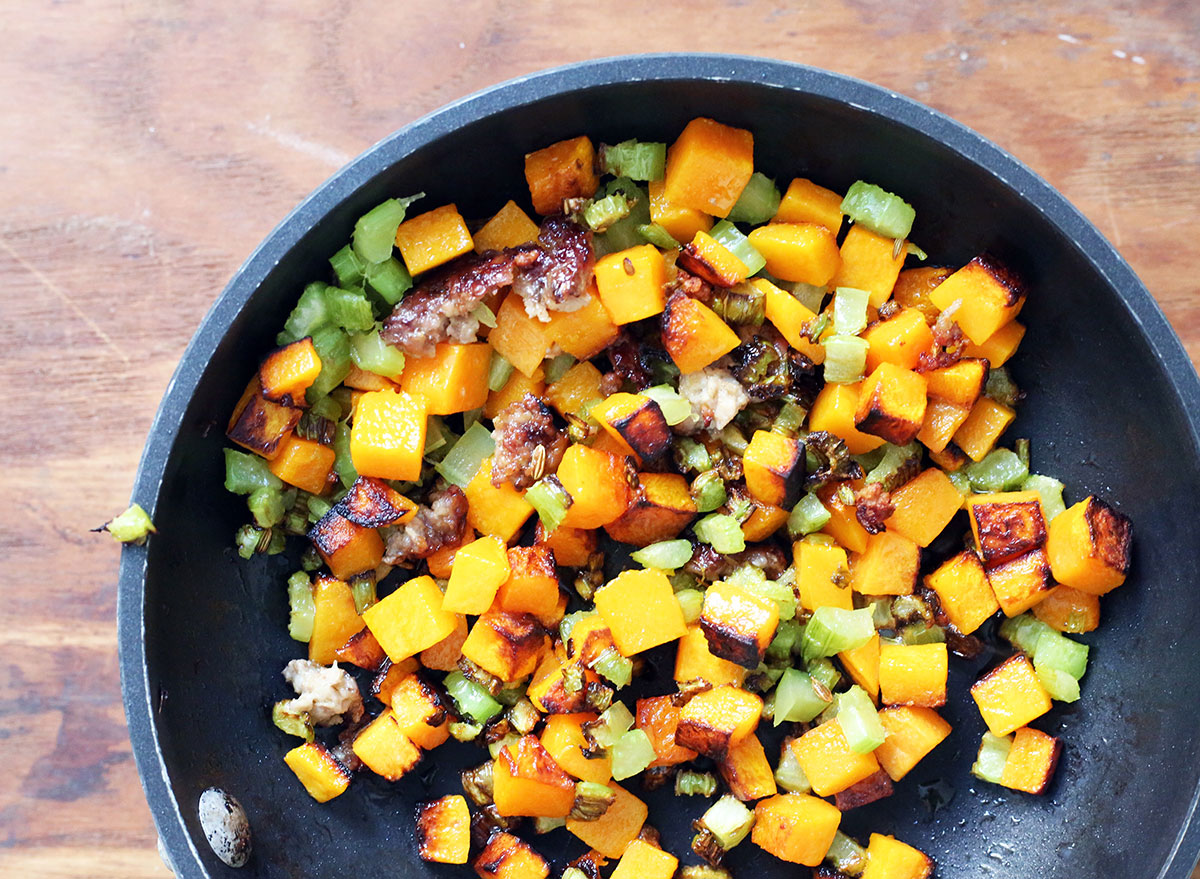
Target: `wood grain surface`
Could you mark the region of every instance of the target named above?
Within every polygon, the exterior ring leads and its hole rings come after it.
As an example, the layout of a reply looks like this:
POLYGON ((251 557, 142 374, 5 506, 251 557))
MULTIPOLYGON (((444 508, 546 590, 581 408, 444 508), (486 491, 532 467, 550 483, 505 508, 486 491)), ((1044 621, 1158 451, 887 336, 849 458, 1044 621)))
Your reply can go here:
POLYGON ((1192 354, 1200 360, 1200 299, 1195 295, 1200 243, 1200 5, 1192 0, 1144 3, 824 0, 561 3, 501 0, 448 3, 221 0, 7 0, 0 57, 0 369, 11 446, 0 478, 7 500, 0 515, 0 546, 7 570, 0 606, 0 876, 137 878, 166 876, 131 756, 119 695, 114 618, 118 547, 87 530, 125 508, 144 437, 176 362, 199 321, 241 261, 294 204, 350 158, 386 134, 446 102, 511 76, 584 58, 650 50, 733 51, 798 61, 869 79, 945 111, 1013 152, 1066 194, 1112 240, 1148 285, 1192 354))

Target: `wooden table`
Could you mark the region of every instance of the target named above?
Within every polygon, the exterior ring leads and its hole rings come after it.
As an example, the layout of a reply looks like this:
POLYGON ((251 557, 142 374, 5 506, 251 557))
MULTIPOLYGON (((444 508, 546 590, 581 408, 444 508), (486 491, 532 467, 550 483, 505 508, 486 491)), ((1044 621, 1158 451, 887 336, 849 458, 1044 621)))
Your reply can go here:
POLYGON ((17 1, 22 11, 6 10, 0 78, 0 376, 7 391, 11 445, 0 531, 7 572, 0 612, 0 729, 5 758, 0 780, 0 875, 32 877, 164 877, 131 755, 120 704, 114 621, 118 547, 89 530, 125 507, 145 433, 175 364, 200 320, 241 260, 290 208, 332 172, 377 139, 441 104, 513 75, 588 57, 651 50, 729 51, 791 59, 870 79, 943 110, 1012 151, 1066 194, 1114 242, 1153 292, 1196 360, 1200 357, 1200 299, 1194 295, 1200 244, 1200 5, 1183 2, 1111 3, 958 2, 652 3, 610 0, 607 19, 549 2, 461 2, 457 4, 362 1, 340 4, 302 0, 273 4, 95 0, 88 3, 17 1))

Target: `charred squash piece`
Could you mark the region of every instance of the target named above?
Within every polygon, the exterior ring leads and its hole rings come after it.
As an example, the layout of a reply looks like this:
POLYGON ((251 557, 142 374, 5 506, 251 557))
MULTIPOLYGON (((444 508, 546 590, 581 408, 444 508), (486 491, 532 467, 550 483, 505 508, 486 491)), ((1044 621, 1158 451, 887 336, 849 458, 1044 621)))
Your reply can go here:
POLYGON ((681 710, 675 738, 678 744, 715 759, 721 758, 746 737, 753 734, 761 717, 762 699, 756 695, 736 687, 725 685, 704 691, 691 698, 681 710))
POLYGON ((739 337, 719 316, 704 304, 681 293, 675 293, 668 300, 662 316, 662 335, 663 345, 682 373, 698 372, 741 344, 739 337))
POLYGON ((728 581, 718 581, 706 590, 700 622, 712 654, 751 669, 756 668, 762 660, 778 626, 779 612, 777 602, 761 597, 728 581))
POLYGON ((534 210, 543 217, 561 213, 564 199, 593 196, 599 183, 595 169, 595 149, 589 138, 582 136, 557 142, 525 156, 524 170, 534 210))
POLYGON ((521 839, 507 832, 502 831, 493 834, 474 863, 475 872, 482 879, 545 879, 549 875, 550 869, 546 860, 521 839))
POLYGON ((611 538, 620 542, 640 546, 676 538, 697 515, 696 506, 683 476, 670 473, 640 473, 639 485, 624 513, 618 519, 603 526, 611 538))
POLYGON ((397 781, 414 768, 421 758, 421 750, 402 732, 392 711, 387 710, 359 732, 353 742, 352 751, 372 771, 390 781, 397 781))
POLYGON ((605 430, 622 444, 643 463, 657 460, 670 446, 672 433, 657 402, 639 394, 618 393, 609 396, 590 410, 590 415, 596 419, 605 430))
POLYGON ((1025 302, 1027 288, 1023 280, 1014 272, 992 256, 985 254, 976 257, 937 286, 930 294, 930 301, 943 311, 960 302, 952 317, 972 343, 982 345, 998 330, 1017 316, 1025 302))
POLYGON ((304 413, 300 408, 272 401, 266 398, 256 377, 235 409, 227 430, 227 437, 235 443, 270 460, 279 454, 283 440, 290 435, 304 413))
POLYGON ((768 431, 758 430, 753 435, 743 455, 743 465, 747 488, 753 497, 764 503, 779 507, 791 508, 796 504, 803 492, 805 476, 805 448, 803 442, 791 437, 768 431))
POLYGON ((470 814, 465 798, 461 795, 449 795, 436 800, 419 803, 417 809, 416 832, 419 856, 425 861, 452 864, 467 864, 470 845, 470 814))
POLYGON ((343 518, 363 527, 372 528, 406 523, 415 516, 417 505, 402 495, 381 478, 359 476, 347 493, 333 508, 343 518))
POLYGON ((302 744, 288 752, 284 758, 286 764, 296 775, 310 795, 318 802, 324 803, 338 796, 346 790, 351 780, 351 775, 332 755, 323 745, 314 742, 302 744))
POLYGON ((675 736, 680 717, 680 708, 674 704, 670 696, 659 696, 637 700, 636 705, 636 727, 644 731, 650 740, 657 757, 650 766, 673 766, 693 759, 698 755, 696 751, 679 745, 675 740, 675 736))
POLYGON ((449 735, 449 711, 447 703, 437 688, 419 673, 407 676, 392 691, 390 702, 395 720, 400 732, 424 750, 432 749, 444 743, 449 735))
POLYGON ((259 369, 259 377, 264 398, 288 406, 305 406, 304 393, 321 372, 322 364, 311 338, 306 337, 279 348, 265 359, 259 369))
POLYGON ((490 612, 478 618, 463 645, 463 655, 503 681, 516 681, 533 673, 549 642, 540 621, 528 614, 512 614, 501 612, 490 612))
POLYGON ((928 856, 916 849, 892 837, 873 833, 870 837, 867 853, 867 865, 860 879, 928 879, 933 873, 934 863, 928 856))
POLYGON ((1047 528, 1039 496, 1036 490, 975 495, 967 499, 966 503, 973 533, 985 568, 989 570, 1003 563, 1043 546, 1047 536, 1047 528))
POLYGON ((885 361, 881 363, 862 384, 855 414, 855 427, 860 431, 880 437, 896 445, 905 445, 913 440, 922 427, 927 403, 926 381, 922 375, 885 361))
POLYGON ((379 671, 387 657, 383 649, 369 629, 365 627, 349 638, 347 642, 337 649, 335 654, 337 661, 346 662, 368 671, 379 671))
POLYGON ((1054 518, 1048 528, 1047 551, 1051 568, 1057 581, 1074 589, 1097 595, 1105 594, 1123 583, 1129 567, 1132 527, 1128 518, 1095 497, 1089 497, 1054 518))
POLYGON ((494 801, 501 816, 528 816, 564 818, 570 813, 575 793, 575 782, 554 760, 536 737, 529 735, 523 737, 515 744, 502 748, 495 761, 494 780, 494 801))
POLYGON ((732 795, 743 802, 756 800, 776 794, 777 788, 772 768, 767 758, 762 744, 756 735, 750 735, 731 747, 724 757, 717 763, 721 776, 732 795))

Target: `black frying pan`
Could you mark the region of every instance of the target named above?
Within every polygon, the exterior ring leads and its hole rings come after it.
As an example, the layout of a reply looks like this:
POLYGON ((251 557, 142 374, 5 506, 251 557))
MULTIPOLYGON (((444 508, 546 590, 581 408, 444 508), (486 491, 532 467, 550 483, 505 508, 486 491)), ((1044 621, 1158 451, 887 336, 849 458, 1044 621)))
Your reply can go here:
MULTIPOLYGON (((670 141, 697 114, 754 130, 756 166, 784 181, 803 174, 839 190, 861 177, 905 195, 918 211, 914 239, 941 261, 959 265, 986 248, 1013 262, 1033 283, 1024 318, 1030 328, 1013 371, 1029 396, 1010 435, 1032 438, 1035 468, 1064 479, 1070 503, 1094 491, 1112 501, 1135 522, 1134 564, 1127 584, 1105 599, 1081 702, 1057 707, 1040 725, 1065 740, 1065 753, 1050 793, 1039 799, 977 782, 967 772, 984 726, 965 689, 986 658, 953 673, 953 699, 944 712, 955 732, 884 801, 848 814, 842 827, 864 839, 872 829, 894 834, 933 855, 942 877, 1186 877, 1200 850, 1200 829, 1190 825, 1200 778, 1200 647, 1192 633, 1200 623, 1196 557, 1200 544, 1200 383, 1177 339, 1140 281, 1096 229, 1047 184, 997 147, 934 111, 866 83, 795 65, 736 56, 660 55, 589 62, 516 80, 442 109, 384 140, 325 183, 272 233, 235 276, 192 340, 162 404, 142 461, 133 498, 152 511, 159 530, 147 547, 124 550, 118 611, 124 696, 135 756, 167 851, 181 878, 234 875, 206 847, 195 812, 199 792, 213 784, 241 798, 254 829, 255 854, 243 874, 257 876, 464 876, 470 869, 426 865, 416 858, 411 829, 414 800, 458 790, 457 769, 480 760, 479 750, 449 742, 418 772, 394 785, 360 776, 345 795, 322 807, 311 800, 280 760, 290 742, 270 724, 269 704, 286 695, 279 669, 303 648, 287 638, 284 578, 296 559, 237 560, 230 544, 245 504, 222 491, 222 423, 306 280, 325 275, 328 257, 348 239, 355 218, 386 197, 424 190, 431 206, 455 200, 464 215, 483 217, 523 192, 522 155, 579 132, 610 143, 633 136, 670 141)), ((674 853, 688 852, 689 824, 703 803, 651 793, 651 818, 674 853)), ((799 871, 744 843, 730 858, 735 876, 797 876, 799 871)), ((549 857, 578 854, 580 845, 561 831, 534 842, 549 857)))

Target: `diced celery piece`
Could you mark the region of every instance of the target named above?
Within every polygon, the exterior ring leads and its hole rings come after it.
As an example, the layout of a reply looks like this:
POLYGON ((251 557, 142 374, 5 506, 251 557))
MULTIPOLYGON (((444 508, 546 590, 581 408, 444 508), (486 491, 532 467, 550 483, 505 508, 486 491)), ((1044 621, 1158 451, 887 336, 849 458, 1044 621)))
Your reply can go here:
POLYGON ((363 280, 364 263, 353 250, 352 246, 348 244, 330 258, 330 264, 341 287, 349 288, 360 284, 363 280))
POLYGON ((800 282, 783 283, 783 286, 790 290, 793 296, 815 314, 821 313, 823 301, 827 293, 827 288, 800 282))
POLYGON ((984 390, 986 396, 998 402, 1011 408, 1016 406, 1020 399, 1021 393, 1006 366, 1001 366, 989 370, 984 390))
POLYGON ((802 654, 806 662, 813 659, 832 656, 844 651, 856 649, 867 643, 875 633, 872 610, 868 608, 849 610, 828 606, 824 606, 817 609, 807 623, 802 644, 802 654))
POLYGON ((613 779, 618 781, 631 777, 644 770, 657 758, 654 747, 646 733, 640 729, 631 729, 621 735, 610 749, 613 779))
POLYGON ((374 315, 370 303, 362 292, 337 287, 329 287, 324 291, 330 323, 349 331, 364 331, 372 329, 374 325, 374 315))
POLYGON ((854 384, 863 378, 869 342, 857 336, 836 334, 826 339, 824 345, 826 356, 824 367, 824 377, 827 382, 843 384, 854 384))
POLYGON ((444 451, 448 451, 449 444, 458 437, 447 427, 440 416, 431 415, 427 417, 424 457, 428 460, 440 461, 444 456, 444 451), (442 454, 437 454, 439 450, 444 450, 442 454))
POLYGON ((267 462, 259 456, 226 448, 224 451, 226 471, 224 487, 232 493, 247 495, 258 489, 267 488, 282 492, 283 482, 270 471, 267 462))
POLYGON ((632 553, 631 558, 636 562, 646 568, 655 568, 672 571, 683 567, 690 559, 693 553, 693 548, 690 540, 680 539, 662 541, 648 545, 632 553))
POLYGON ((709 234, 739 259, 747 267, 749 275, 753 276, 765 267, 766 261, 760 252, 750 243, 748 239, 734 224, 727 220, 720 220, 710 229, 709 234))
POLYGON ((723 796, 706 811, 700 820, 704 828, 708 830, 724 850, 728 851, 735 847, 746 838, 754 824, 754 814, 742 803, 729 794, 723 796))
POLYGON ((852 184, 841 204, 841 209, 851 220, 886 238, 908 238, 915 218, 915 210, 900 197, 875 185, 860 180, 852 184))
POLYGON ((1045 634, 1054 631, 1050 626, 1029 613, 1025 613, 1018 616, 1006 619, 1000 625, 999 634, 1008 641, 1031 657, 1035 655, 1041 637, 1045 634))
POLYGON ((886 734, 870 696, 859 685, 854 685, 847 691, 838 695, 838 719, 850 750, 861 755, 872 751, 884 742, 886 734))
POLYGON ((811 789, 811 785, 804 771, 791 748, 783 748, 782 753, 774 774, 775 780, 779 787, 790 793, 808 793, 811 789))
POLYGON ((797 722, 808 722, 830 706, 830 702, 823 697, 814 686, 812 677, 805 672, 794 668, 786 668, 776 686, 774 726, 786 721, 797 722))
POLYGON ((658 404, 668 425, 673 426, 686 420, 691 414, 691 404, 675 390, 667 385, 657 385, 645 389, 640 393, 658 404))
POLYGON ((989 732, 984 731, 976 761, 971 768, 971 773, 981 779, 999 785, 1012 745, 1012 737, 998 737, 989 732))
POLYGON ((754 581, 739 583, 744 589, 761 597, 775 602, 778 608, 781 621, 794 619, 797 601, 795 593, 790 585, 781 583, 761 577, 754 581))
POLYGON ((680 243, 661 225, 652 223, 637 226, 637 232, 646 242, 667 250, 679 247, 680 243))
POLYGON ((295 713, 289 706, 290 699, 273 704, 272 712, 272 722, 277 728, 286 733, 303 739, 308 742, 312 742, 314 738, 314 730, 307 712, 301 713, 295 713))
POLYGON ((867 864, 866 849, 849 836, 839 830, 835 832, 834 839, 825 856, 825 860, 838 872, 851 876, 860 876, 865 869, 867 864))
POLYGON ((869 291, 848 287, 838 287, 835 291, 833 302, 833 317, 834 333, 841 335, 856 335, 866 328, 867 320, 867 308, 870 296, 869 291))
POLYGON ((831 691, 837 687, 841 680, 841 675, 834 663, 829 658, 820 657, 805 663, 807 672, 810 676, 831 691))
POLYGON ((736 519, 726 514, 711 514, 695 523, 694 529, 697 539, 712 546, 718 553, 729 554, 740 552, 745 549, 745 539, 740 525, 736 519))
POLYGON ((1028 468, 1013 451, 1006 449, 994 449, 981 460, 966 466, 965 471, 973 489, 978 492, 995 492, 1012 490, 1022 485, 1028 476, 1028 468))
POLYGON ((629 215, 612 224, 605 232, 594 237, 594 243, 597 249, 597 256, 626 249, 643 243, 637 227, 651 223, 648 196, 645 189, 627 177, 620 177, 607 183, 604 188, 604 196, 597 195, 601 198, 618 193, 624 194, 629 206, 629 215))
POLYGON ((591 666, 594 671, 606 679, 618 689, 628 685, 632 679, 633 667, 632 661, 622 655, 614 647, 608 647, 594 661, 591 666))
POLYGON ((613 145, 606 145, 601 149, 602 168, 603 172, 619 178, 624 177, 639 181, 656 181, 662 179, 665 173, 666 155, 666 143, 642 142, 632 139, 613 145))
POLYGON ((476 304, 470 313, 472 317, 482 325, 491 328, 497 327, 497 317, 488 305, 484 301, 476 304))
POLYGON ((497 352, 493 351, 491 357, 489 369, 488 382, 489 391, 498 391, 502 389, 512 375, 514 367, 509 361, 497 352))
POLYGON ((270 528, 280 523, 283 519, 288 507, 285 493, 279 489, 268 487, 254 489, 248 497, 248 506, 258 526, 264 528, 270 528))
POLYGON ((803 630, 802 625, 794 619, 789 619, 781 622, 766 652, 766 657, 768 661, 781 663, 789 660, 794 650, 798 649, 803 630))
POLYGON ((351 584, 352 596, 354 600, 357 614, 361 614, 378 601, 374 576, 357 577, 351 584))
POLYGON ((381 263, 392 255, 397 228, 404 219, 408 206, 425 194, 420 193, 411 197, 400 199, 393 198, 386 200, 359 218, 355 225, 352 243, 355 253, 367 263, 381 263))
POLYGON ((353 335, 350 339, 351 357, 355 365, 360 369, 394 380, 398 379, 404 368, 406 355, 399 349, 383 341, 378 330, 374 328, 371 332, 353 335))
POLYGON ((592 737, 601 748, 610 748, 616 743, 620 736, 631 729, 634 724, 634 717, 622 701, 614 701, 612 705, 599 716, 600 723, 592 729, 592 737))
POLYGON ((396 305, 413 285, 412 277, 405 266, 393 256, 379 263, 367 264, 364 269, 366 281, 372 289, 390 305, 396 305))
POLYGON ((559 381, 577 362, 575 358, 569 354, 560 354, 549 361, 545 367, 545 379, 547 384, 553 384, 559 381))
POLYGON ((315 617, 315 605, 310 577, 302 571, 297 571, 288 578, 287 585, 289 605, 289 636, 298 641, 307 643, 311 638, 315 617))
POLYGON ((704 593, 695 589, 684 589, 675 593, 675 597, 681 609, 686 624, 695 623, 700 617, 703 609, 704 593))
POLYGON ((503 711, 503 707, 500 702, 492 698, 484 688, 467 678, 460 671, 453 671, 444 679, 443 684, 448 694, 462 713, 467 715, 477 723, 484 723, 503 711))
POLYGON ((710 471, 713 466, 713 461, 706 447, 690 437, 676 437, 675 442, 675 453, 677 461, 684 472, 693 471, 700 473, 710 471))
POLYGON ((704 513, 713 511, 725 503, 727 499, 727 493, 725 482, 715 470, 707 470, 699 475, 693 482, 691 486, 691 494, 698 512, 704 513))
POLYGON ((575 625, 584 618, 593 615, 594 611, 577 611, 564 616, 560 622, 558 629, 560 641, 565 645, 568 640, 575 625))
POLYGON ((335 458, 334 469, 345 488, 350 488, 357 479, 358 475, 350 454, 350 440, 351 428, 343 421, 337 425, 332 446, 335 452, 335 458))
POLYGON ((675 796, 696 796, 709 797, 715 793, 717 784, 716 779, 711 773, 694 771, 682 768, 676 775, 675 786, 675 796))
POLYGON ((334 326, 324 326, 312 332, 311 336, 314 347, 321 362, 321 371, 306 392, 306 400, 311 405, 323 398, 340 385, 350 370, 352 363, 349 337, 341 330, 334 326))
POLYGON ((309 414, 313 416, 319 416, 335 422, 341 420, 343 415, 341 407, 337 401, 331 397, 326 396, 321 399, 314 402, 309 409, 309 414))
POLYGON ((1032 490, 1037 491, 1041 499, 1044 514, 1047 522, 1051 521, 1059 514, 1065 511, 1065 505, 1063 497, 1064 486, 1062 482, 1052 477, 1039 474, 1030 474, 1020 486, 1021 490, 1032 490))
POLYGON ((1081 679, 1086 672, 1090 648, 1086 645, 1071 639, 1054 629, 1050 629, 1042 634, 1038 640, 1033 656, 1034 665, 1039 668, 1051 668, 1066 673, 1077 680, 1081 679))
POLYGON ((730 221, 757 225, 768 222, 779 209, 781 195, 773 180, 755 171, 727 216, 730 221))
POLYGON ((946 643, 945 629, 940 626, 928 624, 922 620, 903 627, 898 634, 905 645, 913 645, 933 643, 946 643))
POLYGON ((543 526, 548 534, 554 532, 566 516, 572 499, 555 476, 549 476, 538 481, 526 491, 525 498, 536 510, 543 526))
POLYGON ((800 499, 791 511, 787 523, 789 533, 793 538, 809 534, 820 530, 831 520, 831 513, 823 504, 817 495, 810 492, 800 499))
POLYGON ((495 442, 491 433, 477 421, 467 429, 436 469, 439 474, 449 482, 460 487, 466 487, 478 471, 484 459, 495 450, 495 442))
POLYGON ((314 523, 326 514, 332 508, 332 504, 328 499, 310 495, 307 500, 308 515, 307 516, 309 523, 314 523))
POLYGON ((588 205, 583 212, 583 219, 587 226, 595 232, 603 232, 619 220, 629 216, 630 206, 625 194, 615 193, 597 200, 588 205))
POLYGON ((887 442, 882 448, 882 455, 877 464, 869 470, 865 478, 866 483, 881 483, 888 492, 898 487, 895 483, 900 473, 906 466, 911 459, 915 458, 919 464, 922 454, 922 446, 915 441, 904 446, 898 446, 887 442))
POLYGON ((1064 702, 1076 702, 1080 697, 1081 693, 1079 680, 1057 668, 1042 665, 1034 667, 1039 680, 1052 699, 1064 702))

